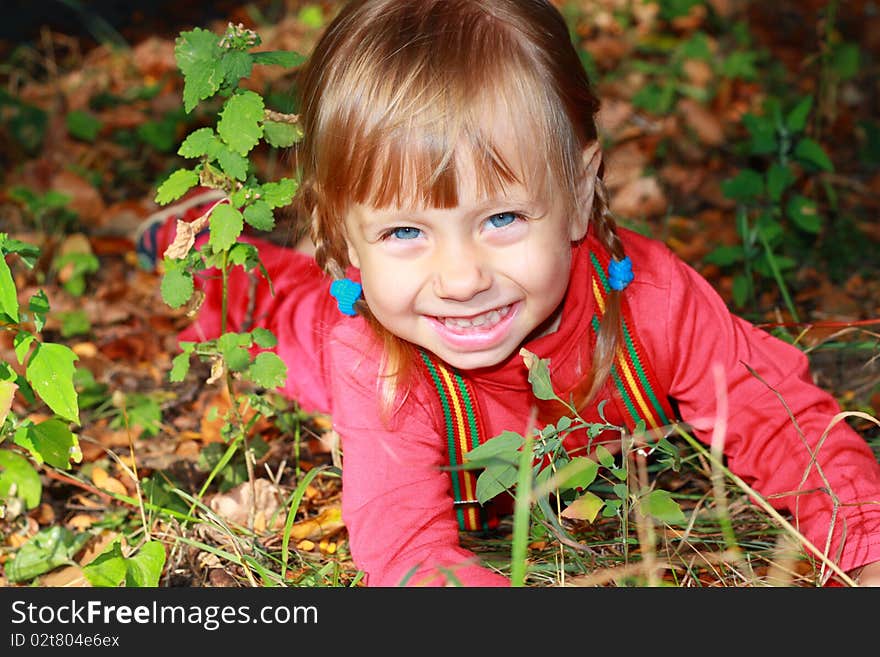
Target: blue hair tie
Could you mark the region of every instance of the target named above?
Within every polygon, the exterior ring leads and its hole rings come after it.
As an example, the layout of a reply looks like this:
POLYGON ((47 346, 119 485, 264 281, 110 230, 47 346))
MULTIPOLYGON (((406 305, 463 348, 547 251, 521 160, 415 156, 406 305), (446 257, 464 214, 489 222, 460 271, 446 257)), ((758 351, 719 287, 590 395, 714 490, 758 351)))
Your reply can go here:
POLYGON ((362 292, 362 285, 348 278, 343 278, 333 282, 330 287, 330 294, 337 299, 337 303, 339 311, 344 314, 350 316, 354 316, 357 314, 354 308, 354 304, 360 299, 362 292))
POLYGON ((623 291, 634 278, 632 267, 632 263, 629 257, 627 256, 621 260, 611 259, 608 268, 608 281, 611 288, 618 291, 623 291))

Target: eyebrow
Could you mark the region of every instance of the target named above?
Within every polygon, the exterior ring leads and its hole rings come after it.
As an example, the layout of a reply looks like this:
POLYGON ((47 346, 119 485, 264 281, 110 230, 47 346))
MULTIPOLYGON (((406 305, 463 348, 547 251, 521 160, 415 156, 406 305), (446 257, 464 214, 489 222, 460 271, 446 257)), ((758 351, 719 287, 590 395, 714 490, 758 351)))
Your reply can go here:
MULTIPOLYGON (((518 208, 533 208, 542 214, 548 211, 549 202, 530 197, 511 196, 513 197, 493 197, 479 201, 471 208, 466 211, 470 214, 479 215, 495 211, 503 211, 514 210, 518 208)), ((370 208, 365 205, 361 207, 369 208, 371 216, 375 218, 376 222, 366 221, 364 215, 361 216, 358 223, 362 225, 369 223, 391 223, 399 221, 416 220, 427 211, 447 208, 438 208, 421 206, 416 208, 370 208)))

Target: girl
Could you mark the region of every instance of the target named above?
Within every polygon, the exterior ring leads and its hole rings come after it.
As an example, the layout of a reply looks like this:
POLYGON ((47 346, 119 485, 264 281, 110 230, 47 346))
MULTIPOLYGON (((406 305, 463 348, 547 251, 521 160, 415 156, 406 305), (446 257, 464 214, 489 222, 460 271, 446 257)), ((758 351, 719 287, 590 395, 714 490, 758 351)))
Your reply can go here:
MULTIPOLYGON (((573 395, 585 420, 598 422, 601 401, 607 421, 624 427, 638 417, 657 427, 681 417, 708 443, 717 417, 728 424, 724 445, 729 467, 777 505, 793 514, 801 532, 863 583, 880 583, 880 467, 863 439, 840 421, 827 435, 811 468, 811 454, 838 408, 833 398, 812 384, 803 354, 731 314, 707 282, 659 243, 616 227, 608 212, 594 115, 599 107, 558 10, 547 0, 355 0, 344 7, 319 41, 301 79, 303 142, 296 155, 303 181, 297 204, 309 221, 314 256, 259 243, 276 295, 262 278, 254 288, 243 274, 232 279, 229 331, 252 319, 275 332, 290 375, 284 391, 307 409, 329 414, 343 443, 343 511, 353 557, 371 586, 422 584, 504 585, 509 582, 459 546, 459 520, 474 520, 474 509, 450 472, 447 438, 460 431, 472 444, 510 430, 525 432, 534 400, 521 348, 549 360, 554 389, 565 400, 573 395), (723 372, 729 409, 725 418, 718 415, 713 371, 723 372), (626 371, 643 382, 626 390, 626 371), (454 411, 468 411, 467 421, 456 426, 454 411)), ((208 282, 206 305, 184 339, 203 339, 219 333, 220 289, 208 282)), ((568 437, 570 449, 586 444, 586 435, 568 437)))

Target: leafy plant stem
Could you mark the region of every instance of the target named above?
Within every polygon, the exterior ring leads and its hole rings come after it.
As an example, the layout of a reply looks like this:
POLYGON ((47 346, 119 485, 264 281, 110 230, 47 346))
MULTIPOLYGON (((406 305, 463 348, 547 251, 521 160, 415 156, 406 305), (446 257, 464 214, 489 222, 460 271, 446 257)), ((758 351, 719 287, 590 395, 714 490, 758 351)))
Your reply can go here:
POLYGON ((795 323, 800 321, 799 316, 791 298, 787 286, 779 269, 771 247, 765 236, 758 230, 758 236, 764 249, 768 263, 782 295, 785 303, 795 323))

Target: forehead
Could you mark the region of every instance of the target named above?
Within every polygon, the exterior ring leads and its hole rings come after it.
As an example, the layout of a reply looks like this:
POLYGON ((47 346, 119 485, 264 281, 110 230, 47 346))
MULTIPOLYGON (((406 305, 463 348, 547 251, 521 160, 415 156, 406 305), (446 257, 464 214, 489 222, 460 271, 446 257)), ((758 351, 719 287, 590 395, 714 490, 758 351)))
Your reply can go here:
POLYGON ((356 201, 374 206, 449 207, 460 205, 462 198, 477 200, 513 196, 545 197, 553 185, 547 157, 542 148, 544 141, 537 137, 538 132, 524 116, 517 124, 510 110, 496 106, 473 113, 478 119, 447 127, 439 134, 428 128, 411 126, 405 131, 392 137, 370 166, 373 182, 356 201))

